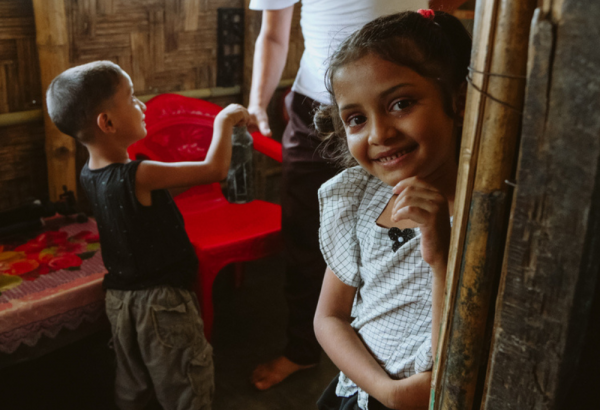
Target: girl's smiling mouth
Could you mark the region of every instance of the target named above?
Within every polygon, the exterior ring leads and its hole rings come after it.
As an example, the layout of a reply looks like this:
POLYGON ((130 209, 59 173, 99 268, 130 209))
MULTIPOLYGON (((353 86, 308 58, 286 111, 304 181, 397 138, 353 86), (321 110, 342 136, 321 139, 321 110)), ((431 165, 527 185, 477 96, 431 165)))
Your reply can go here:
POLYGON ((383 165, 390 165, 399 161, 396 160, 402 160, 406 155, 411 153, 411 152, 415 151, 419 144, 415 144, 401 150, 391 153, 388 152, 377 155, 379 156, 373 160, 383 165))

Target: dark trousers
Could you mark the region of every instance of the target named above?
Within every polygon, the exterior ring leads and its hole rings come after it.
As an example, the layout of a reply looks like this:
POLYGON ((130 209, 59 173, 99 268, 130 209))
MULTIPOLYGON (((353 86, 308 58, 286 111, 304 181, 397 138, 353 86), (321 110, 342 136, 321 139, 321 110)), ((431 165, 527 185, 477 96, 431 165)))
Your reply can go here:
POLYGON ((313 321, 326 266, 320 250, 318 237, 319 215, 318 190, 322 184, 334 176, 339 170, 320 156, 318 149, 321 140, 315 135, 312 118, 318 103, 303 95, 291 91, 286 98, 286 106, 290 119, 283 136, 282 193, 281 197, 282 213, 282 232, 285 248, 285 258, 286 278, 285 291, 289 309, 288 342, 284 355, 293 362, 303 365, 316 364, 319 360, 321 349, 314 334, 313 321))
MULTIPOLYGON (((326 389, 320 398, 317 403, 317 410, 359 410, 358 403, 358 394, 355 394, 349 397, 338 397, 335 393, 338 381, 338 376, 336 376, 326 389)), ((369 397, 368 402, 368 406, 369 410, 391 410, 372 397, 369 397)))

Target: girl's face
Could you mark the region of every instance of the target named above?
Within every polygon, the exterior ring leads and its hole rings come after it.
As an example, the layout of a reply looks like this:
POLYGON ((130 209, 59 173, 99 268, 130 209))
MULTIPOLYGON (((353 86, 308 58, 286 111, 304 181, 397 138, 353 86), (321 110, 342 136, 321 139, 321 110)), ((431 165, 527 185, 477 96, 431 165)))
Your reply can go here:
POLYGON ((333 79, 334 92, 345 129, 350 153, 364 169, 392 187, 407 177, 417 176, 433 184, 448 178, 457 178, 455 121, 444 112, 441 92, 433 80, 423 77, 411 69, 382 59, 369 53, 364 57, 339 69, 333 79))

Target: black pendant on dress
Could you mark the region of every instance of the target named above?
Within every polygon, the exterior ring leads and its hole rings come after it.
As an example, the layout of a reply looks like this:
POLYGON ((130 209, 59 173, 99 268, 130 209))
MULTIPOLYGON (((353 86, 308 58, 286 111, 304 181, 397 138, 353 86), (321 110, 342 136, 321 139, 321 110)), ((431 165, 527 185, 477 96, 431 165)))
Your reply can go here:
POLYGON ((393 242, 392 246, 392 250, 395 252, 403 245, 410 240, 416 236, 416 235, 413 229, 404 229, 402 230, 395 227, 389 228, 388 234, 390 238, 393 242))

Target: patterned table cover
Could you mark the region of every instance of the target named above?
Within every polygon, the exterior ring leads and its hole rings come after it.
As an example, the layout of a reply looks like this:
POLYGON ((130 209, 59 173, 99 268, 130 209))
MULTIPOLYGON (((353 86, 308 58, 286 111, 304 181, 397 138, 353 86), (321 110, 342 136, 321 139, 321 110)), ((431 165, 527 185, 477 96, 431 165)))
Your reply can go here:
POLYGON ((54 339, 63 327, 72 330, 77 328, 84 320, 92 322, 100 318, 104 310, 104 294, 101 284, 106 271, 99 251, 96 222, 91 219, 84 223, 78 223, 63 217, 49 219, 44 229, 19 240, 8 243, 0 243, 0 278, 21 281, 19 285, 0 294, 0 352, 12 354, 22 343, 33 347, 43 335, 54 339), (47 240, 48 247, 40 252, 37 244, 47 240), (39 266, 33 271, 24 274, 20 271, 29 269, 36 264, 39 266), (49 239, 53 234, 61 244, 57 245, 49 239), (27 253, 27 259, 34 259, 35 263, 22 258, 23 253, 27 253), (19 256, 22 260, 15 262, 19 256), (24 264, 26 269, 20 269, 24 264))

